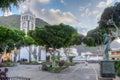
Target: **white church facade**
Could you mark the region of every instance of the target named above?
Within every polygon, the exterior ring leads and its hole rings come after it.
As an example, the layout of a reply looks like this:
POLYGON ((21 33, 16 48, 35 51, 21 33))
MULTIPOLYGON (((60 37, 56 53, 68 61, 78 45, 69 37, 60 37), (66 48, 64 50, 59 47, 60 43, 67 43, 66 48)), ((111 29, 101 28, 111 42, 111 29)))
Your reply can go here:
POLYGON ((30 30, 34 30, 35 28, 35 15, 31 13, 31 11, 29 9, 23 13, 21 13, 20 24, 20 30, 22 30, 27 34, 28 31, 30 30))

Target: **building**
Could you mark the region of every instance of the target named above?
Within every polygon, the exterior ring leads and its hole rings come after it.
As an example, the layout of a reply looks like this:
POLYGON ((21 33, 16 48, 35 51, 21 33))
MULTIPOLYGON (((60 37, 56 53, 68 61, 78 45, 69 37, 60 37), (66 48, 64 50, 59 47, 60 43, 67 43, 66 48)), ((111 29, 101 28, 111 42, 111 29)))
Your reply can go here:
POLYGON ((99 53, 92 53, 90 54, 86 54, 85 56, 87 61, 88 59, 88 61, 91 60, 98 61, 103 60, 103 54, 99 53))
POLYGON ((23 13, 21 13, 20 24, 20 30, 22 30, 27 34, 28 31, 30 30, 34 30, 35 28, 35 15, 31 13, 30 9, 27 10, 23 13))
POLYGON ((120 49, 118 50, 112 50, 110 57, 110 60, 120 60, 120 49))
POLYGON ((110 46, 111 48, 111 53, 109 57, 110 60, 120 60, 120 39, 118 39, 120 38, 116 39, 113 41, 112 41, 110 46))

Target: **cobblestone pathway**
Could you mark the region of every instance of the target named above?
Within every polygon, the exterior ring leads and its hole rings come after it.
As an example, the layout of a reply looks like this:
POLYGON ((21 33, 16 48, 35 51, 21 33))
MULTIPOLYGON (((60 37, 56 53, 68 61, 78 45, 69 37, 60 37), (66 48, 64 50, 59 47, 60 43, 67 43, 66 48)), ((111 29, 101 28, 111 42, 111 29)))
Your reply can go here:
POLYGON ((97 79, 99 72, 98 68, 99 68, 98 64, 90 64, 87 66, 84 65, 86 64, 78 64, 75 66, 73 66, 66 69, 60 73, 53 73, 42 71, 39 70, 39 66, 41 65, 19 65, 15 67, 9 67, 9 69, 8 76, 13 77, 27 77, 32 79, 30 80, 97 80, 97 79))

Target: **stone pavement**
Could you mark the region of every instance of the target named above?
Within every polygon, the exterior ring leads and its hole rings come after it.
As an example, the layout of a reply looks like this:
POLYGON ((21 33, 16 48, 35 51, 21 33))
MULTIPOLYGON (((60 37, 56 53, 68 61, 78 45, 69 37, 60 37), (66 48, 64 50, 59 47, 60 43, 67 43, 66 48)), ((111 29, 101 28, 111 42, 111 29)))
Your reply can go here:
MULTIPOLYGON (((32 79, 30 80, 98 80, 97 78, 99 74, 99 65, 97 64, 88 64, 88 66, 84 65, 86 64, 80 63, 82 64, 78 64, 74 66, 72 66, 66 69, 60 73, 52 73, 44 71, 40 71, 39 68, 40 65, 19 65, 15 67, 9 67, 9 69, 8 76, 13 77, 17 77, 15 76, 20 77, 27 77, 32 79)), ((116 80, 120 80, 119 77, 118 79, 114 79, 116 80)))

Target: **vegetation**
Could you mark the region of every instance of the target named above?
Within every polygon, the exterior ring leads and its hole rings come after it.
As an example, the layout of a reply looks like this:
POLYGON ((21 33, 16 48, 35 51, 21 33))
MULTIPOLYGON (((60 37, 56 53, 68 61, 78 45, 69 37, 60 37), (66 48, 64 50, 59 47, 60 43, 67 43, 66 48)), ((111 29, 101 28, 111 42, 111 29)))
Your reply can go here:
POLYGON ((12 62, 10 61, 6 61, 2 63, 0 63, 0 67, 12 67, 16 65, 12 62))
MULTIPOLYGON (((111 35, 112 35, 111 32, 115 32, 116 30, 115 26, 114 25, 109 23, 108 25, 108 21, 111 19, 113 19, 113 20, 118 27, 119 29, 120 25, 119 23, 120 21, 120 16, 119 18, 120 14, 120 3, 116 2, 118 3, 115 3, 115 5, 110 7, 107 7, 102 14, 100 21, 98 22, 99 26, 95 29, 91 30, 87 33, 87 36, 83 39, 84 43, 88 46, 97 46, 103 44, 103 34, 107 33, 111 35)), ((113 40, 116 38, 113 36, 112 39, 113 40)))
MULTIPOLYGON (((12 51, 15 47, 16 45, 16 48, 20 48, 21 44, 22 41, 25 34, 23 34, 25 33, 19 30, 13 29, 8 28, 4 26, 0 26, 0 54, 5 54, 8 52, 11 52, 11 49, 12 51)), ((1 55, 1 56, 2 56, 3 55, 1 55)), ((1 57, 0 56, 0 58, 1 58, 1 57)))
POLYGON ((4 12, 8 10, 12 10, 11 9, 12 6, 19 7, 19 4, 24 1, 26 0, 1 0, 0 3, 0 9, 4 12))
POLYGON ((120 75, 120 61, 115 61, 115 67, 116 73, 119 77, 120 75))
POLYGON ((32 65, 39 65, 41 64, 36 61, 32 61, 30 62, 21 62, 21 64, 32 65))
POLYGON ((68 25, 61 24, 59 25, 47 25, 43 27, 39 27, 34 30, 36 31, 31 31, 30 30, 29 35, 35 39, 38 44, 46 47, 47 48, 51 48, 55 49, 53 50, 58 49, 62 47, 66 47, 70 44, 72 39, 77 32, 74 28, 68 25))
POLYGON ((45 70, 46 71, 58 73, 62 71, 70 66, 74 66, 76 63, 71 62, 67 62, 63 60, 58 62, 60 64, 58 66, 54 67, 52 67, 52 62, 43 62, 42 65, 42 70, 45 70))
POLYGON ((49 69, 56 70, 60 70, 59 67, 60 67, 58 63, 60 59, 59 51, 56 50, 63 47, 65 47, 63 48, 68 47, 75 44, 82 44, 79 42, 75 42, 75 40, 81 40, 77 32, 72 26, 61 24, 58 25, 47 25, 43 27, 38 27, 34 30, 29 31, 29 35, 36 41, 38 45, 41 45, 46 47, 47 51, 49 51, 49 52, 51 55, 51 61, 50 61, 52 65, 44 64, 43 65, 43 69, 48 70, 49 66, 51 68, 49 69), (57 56, 54 54, 58 54, 57 56))

